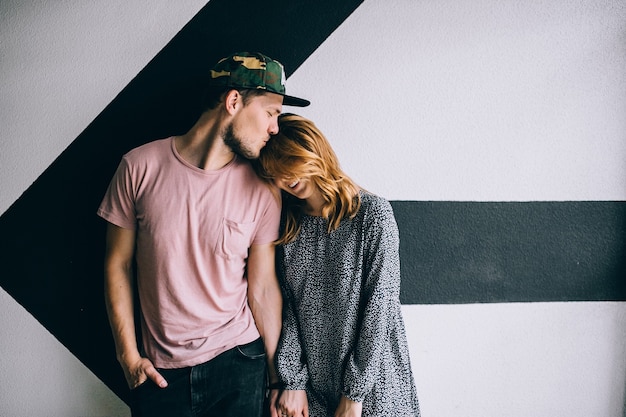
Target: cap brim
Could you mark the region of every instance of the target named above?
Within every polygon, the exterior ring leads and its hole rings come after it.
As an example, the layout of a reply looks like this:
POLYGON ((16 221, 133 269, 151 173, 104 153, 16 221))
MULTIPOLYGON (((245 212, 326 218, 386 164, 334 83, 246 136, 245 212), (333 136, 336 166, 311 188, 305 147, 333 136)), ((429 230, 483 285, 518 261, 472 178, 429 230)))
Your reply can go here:
POLYGON ((309 105, 310 105, 310 101, 305 99, 295 97, 286 95, 283 95, 283 105, 301 107, 305 107, 309 105))

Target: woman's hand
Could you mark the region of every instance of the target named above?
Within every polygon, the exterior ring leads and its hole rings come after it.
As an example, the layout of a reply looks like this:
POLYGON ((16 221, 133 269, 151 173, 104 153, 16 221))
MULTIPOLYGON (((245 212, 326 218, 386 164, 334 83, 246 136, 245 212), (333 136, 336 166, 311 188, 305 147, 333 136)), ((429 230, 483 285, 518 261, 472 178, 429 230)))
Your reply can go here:
POLYGON ((302 390, 286 390, 282 392, 277 404, 278 417, 309 417, 308 408, 308 403, 306 391, 302 390))
POLYGON ((342 396, 339 404, 335 412, 334 417, 361 417, 362 413, 362 402, 355 402, 349 399, 344 396, 342 396))

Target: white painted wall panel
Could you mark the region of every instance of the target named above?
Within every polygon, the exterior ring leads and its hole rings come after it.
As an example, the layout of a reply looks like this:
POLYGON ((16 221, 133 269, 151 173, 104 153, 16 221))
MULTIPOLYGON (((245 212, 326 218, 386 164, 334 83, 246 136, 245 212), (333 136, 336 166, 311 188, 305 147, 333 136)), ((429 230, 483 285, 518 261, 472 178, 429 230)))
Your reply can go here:
POLYGON ((502 416, 513 417, 606 416, 621 417, 624 403, 624 383, 626 379, 626 303, 571 302, 567 303, 526 303, 447 305, 412 305, 403 307, 414 373, 423 415, 430 417, 469 417, 502 416))
POLYGON ((288 88, 311 98, 312 106, 299 112, 315 120, 332 141, 347 172, 368 189, 395 200, 512 201, 626 200, 626 47, 626 3, 619 1, 568 1, 497 2, 492 0, 468 1, 368 0, 322 45, 290 79, 288 88))

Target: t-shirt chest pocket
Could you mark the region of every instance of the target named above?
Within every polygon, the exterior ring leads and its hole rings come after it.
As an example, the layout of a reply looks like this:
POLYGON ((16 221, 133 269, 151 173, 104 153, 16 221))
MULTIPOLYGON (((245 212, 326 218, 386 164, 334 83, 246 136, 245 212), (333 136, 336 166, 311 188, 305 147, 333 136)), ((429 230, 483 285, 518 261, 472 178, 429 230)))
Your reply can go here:
POLYGON ((223 218, 220 227, 215 249, 215 254, 223 257, 227 259, 238 258, 245 259, 248 255, 248 249, 251 243, 256 224, 255 222, 241 223, 229 219, 223 218))

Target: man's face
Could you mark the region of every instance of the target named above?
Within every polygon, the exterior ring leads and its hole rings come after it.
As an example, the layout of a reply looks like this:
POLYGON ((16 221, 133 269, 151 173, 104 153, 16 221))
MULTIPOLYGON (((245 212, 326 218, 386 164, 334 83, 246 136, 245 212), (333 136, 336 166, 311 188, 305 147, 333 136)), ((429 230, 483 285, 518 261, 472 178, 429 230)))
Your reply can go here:
POLYGON ((270 139, 271 135, 278 134, 278 116, 282 110, 282 103, 283 99, 280 95, 268 93, 250 98, 245 106, 240 109, 232 121, 226 128, 223 135, 225 144, 231 148, 234 152, 248 159, 257 159, 261 150, 270 139))

